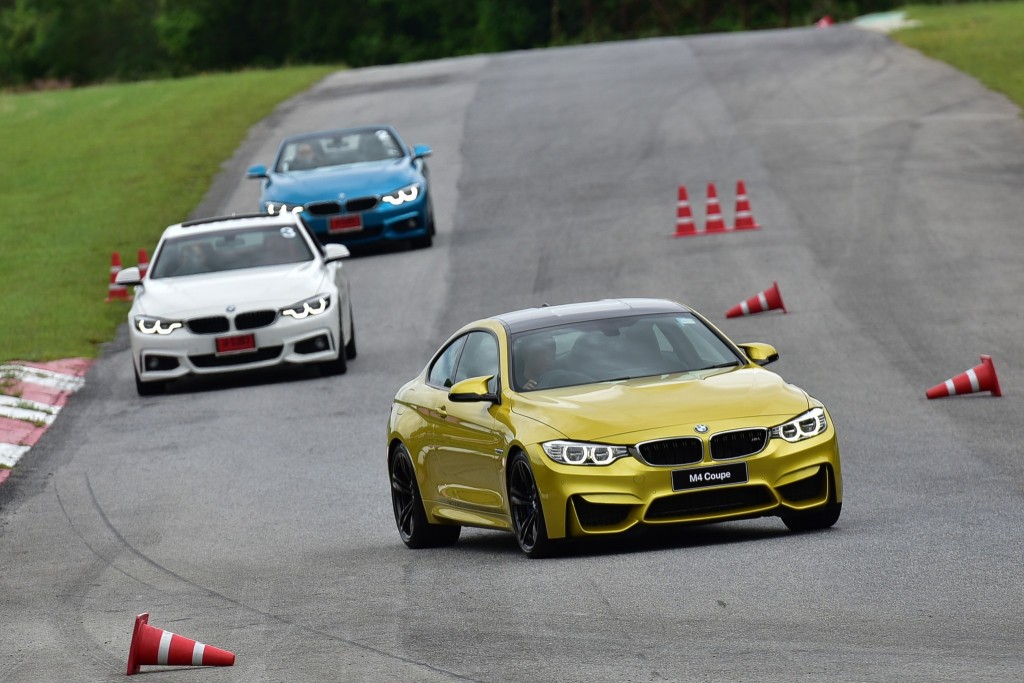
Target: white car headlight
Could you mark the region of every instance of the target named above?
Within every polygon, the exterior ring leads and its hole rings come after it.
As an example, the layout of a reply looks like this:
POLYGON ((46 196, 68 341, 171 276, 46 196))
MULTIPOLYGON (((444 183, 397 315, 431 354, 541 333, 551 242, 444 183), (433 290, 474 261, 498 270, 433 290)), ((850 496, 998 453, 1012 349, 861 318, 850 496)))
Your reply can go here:
POLYGON ((265 202, 266 212, 272 215, 279 214, 285 214, 289 213, 296 214, 300 213, 304 211, 304 206, 277 202, 265 202))
POLYGON ((281 309, 281 314, 299 320, 312 316, 318 315, 326 311, 330 305, 330 295, 325 294, 321 294, 311 298, 281 309))
POLYGON ((629 455, 629 450, 627 446, 600 444, 558 440, 543 443, 542 447, 546 454, 554 461, 565 464, 582 465, 606 465, 618 459, 629 455))
POLYGON ((827 430, 828 424, 825 412, 822 408, 816 407, 805 413, 771 429, 771 438, 781 438, 786 441, 793 443, 819 435, 827 430))
POLYGON ((405 203, 416 200, 419 195, 420 189, 419 184, 413 184, 391 193, 387 194, 382 197, 382 201, 393 206, 399 206, 405 203))
POLYGON ((147 335, 155 334, 162 335, 168 335, 183 327, 183 322, 176 320, 171 320, 152 316, 138 315, 134 317, 134 322, 137 330, 141 333, 147 335))

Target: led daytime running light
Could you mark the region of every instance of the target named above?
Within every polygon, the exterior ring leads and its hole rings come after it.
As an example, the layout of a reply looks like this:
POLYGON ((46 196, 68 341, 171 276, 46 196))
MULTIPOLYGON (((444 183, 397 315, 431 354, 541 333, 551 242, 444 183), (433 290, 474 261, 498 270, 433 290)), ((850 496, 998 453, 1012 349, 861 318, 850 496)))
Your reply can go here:
POLYGON ((629 450, 627 446, 611 445, 565 441, 558 440, 543 443, 542 448, 551 459, 559 463, 575 465, 606 465, 618 459, 629 455, 629 450))
POLYGON ((135 320, 138 331, 147 335, 155 334, 160 335, 169 335, 177 329, 184 327, 180 321, 170 321, 157 318, 137 316, 135 320))
POLYGON ((771 433, 771 438, 780 438, 788 442, 793 443, 819 435, 825 432, 828 426, 826 415, 823 409, 819 407, 811 410, 787 422, 772 428, 771 433))
POLYGON ((281 311, 283 315, 289 316, 297 320, 302 320, 309 316, 313 316, 318 315, 326 311, 330 303, 330 296, 319 296, 283 309, 281 311))
POLYGON ((407 202, 411 202, 416 200, 419 194, 419 184, 414 184, 397 191, 383 196, 382 201, 393 206, 398 206, 407 202))
POLYGON ((298 214, 304 212, 304 206, 302 205, 291 206, 285 203, 267 202, 266 205, 267 213, 274 215, 285 215, 289 213, 294 214, 298 214))

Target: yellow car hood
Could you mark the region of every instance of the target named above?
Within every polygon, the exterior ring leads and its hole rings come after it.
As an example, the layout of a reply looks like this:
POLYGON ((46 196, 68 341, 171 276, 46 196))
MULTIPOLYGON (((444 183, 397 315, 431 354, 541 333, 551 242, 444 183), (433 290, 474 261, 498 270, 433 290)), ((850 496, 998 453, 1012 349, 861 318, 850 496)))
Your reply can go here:
POLYGON ((770 371, 749 367, 730 370, 646 378, 516 394, 511 407, 512 411, 550 426, 569 438, 583 440, 601 440, 627 433, 655 430, 679 426, 763 417, 762 426, 769 427, 805 412, 811 406, 804 391, 786 382, 770 371))

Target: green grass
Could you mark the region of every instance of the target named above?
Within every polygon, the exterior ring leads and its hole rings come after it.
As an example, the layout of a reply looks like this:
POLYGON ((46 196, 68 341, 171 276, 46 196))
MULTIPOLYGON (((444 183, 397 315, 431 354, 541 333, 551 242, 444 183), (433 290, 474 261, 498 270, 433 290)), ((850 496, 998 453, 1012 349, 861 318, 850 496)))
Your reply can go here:
POLYGON ((933 58, 947 63, 973 76, 990 89, 1004 94, 1020 106, 1024 108, 1024 2, 985 2, 936 6, 910 5, 904 8, 907 19, 920 22, 920 26, 900 30, 892 34, 893 38, 933 58))
MULTIPOLYGON (((309 87, 335 67, 305 67, 270 71, 252 71, 184 79, 23 94, 0 94, 0 129, 3 133, 0 169, 0 360, 50 360, 69 357, 93 357, 125 319, 127 303, 106 303, 111 253, 118 250, 125 265, 133 265, 140 247, 151 252, 164 226, 186 218, 202 198, 223 161, 232 155, 252 125, 270 113, 279 102, 309 87)), ((922 22, 920 27, 895 32, 893 38, 978 78, 985 85, 1024 106, 1024 2, 987 2, 968 4, 906 7, 908 18, 922 22)))
POLYGON ((278 103, 304 90, 336 68, 324 66, 203 76, 182 79, 19 94, 0 93, 0 128, 3 132, 0 177, 0 360, 50 360, 69 357, 93 357, 126 318, 127 302, 105 303, 112 252, 119 252, 124 266, 135 265, 140 247, 151 253, 161 232, 169 224, 185 219, 201 200, 222 163, 232 155, 252 125, 268 115, 278 103))

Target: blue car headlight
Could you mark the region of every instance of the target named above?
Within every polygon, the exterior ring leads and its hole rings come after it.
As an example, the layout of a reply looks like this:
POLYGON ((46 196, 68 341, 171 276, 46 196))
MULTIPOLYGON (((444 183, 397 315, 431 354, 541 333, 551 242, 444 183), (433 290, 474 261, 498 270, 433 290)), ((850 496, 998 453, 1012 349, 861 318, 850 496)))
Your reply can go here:
POLYGON ((419 197, 420 191, 420 184, 415 183, 385 195, 382 197, 382 201, 392 206, 399 206, 408 202, 414 201, 419 197))
POLYGON ((304 211, 304 206, 300 204, 291 204, 282 202, 270 201, 265 201, 264 205, 266 212, 272 215, 290 213, 297 214, 304 211))
POLYGON ((776 426, 771 429, 771 438, 781 438, 788 442, 793 443, 822 434, 827 430, 828 424, 826 414, 822 408, 816 407, 782 424, 776 426))
POLYGON ((562 464, 583 465, 606 465, 618 459, 629 455, 629 450, 627 446, 589 443, 559 440, 543 442, 542 447, 545 453, 553 460, 562 464))
POLYGON ((134 317, 135 328, 141 333, 145 335, 168 335, 183 327, 183 323, 179 320, 171 320, 154 316, 138 315, 134 317))
POLYGON ((325 294, 321 294, 316 296, 281 309, 281 314, 299 320, 305 319, 306 317, 319 315, 327 311, 330 305, 330 295, 325 294))

